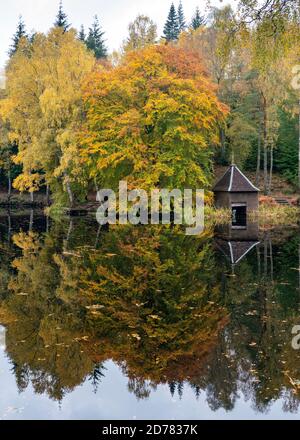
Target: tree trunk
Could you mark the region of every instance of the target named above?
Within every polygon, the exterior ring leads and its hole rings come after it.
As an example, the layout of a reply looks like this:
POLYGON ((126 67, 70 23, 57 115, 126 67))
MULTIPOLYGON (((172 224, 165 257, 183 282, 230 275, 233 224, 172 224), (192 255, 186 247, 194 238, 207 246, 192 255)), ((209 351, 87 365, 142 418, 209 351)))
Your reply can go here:
POLYGON ((298 139, 298 188, 300 191, 300 97, 299 99, 299 122, 298 139))
POLYGON ((268 159, 267 138, 267 114, 266 103, 266 99, 263 95, 263 138, 264 158, 264 194, 267 194, 268 188, 268 159))
POLYGON ((33 227, 34 212, 33 209, 31 209, 30 214, 29 230, 30 231, 32 231, 33 227))
POLYGON ((12 189, 12 185, 11 172, 9 169, 8 174, 8 191, 7 196, 8 202, 10 201, 11 197, 12 189))
POLYGON ((96 178, 94 178, 94 182, 96 193, 98 193, 99 189, 96 178))
POLYGON ((268 245, 266 235, 264 235, 264 281, 266 281, 268 273, 268 245))
POLYGON ((68 195, 71 208, 74 204, 74 198, 70 182, 69 177, 66 173, 65 176, 66 188, 68 195))
POLYGON ((256 247, 257 259, 257 271, 259 279, 261 278, 261 260, 260 253, 260 249, 259 245, 260 247, 259 243, 256 247))
POLYGON ((101 226, 100 224, 97 232, 96 239, 95 243, 94 248, 97 249, 98 244, 101 231, 101 226))
POLYGON ((68 246, 69 242, 73 229, 73 220, 74 219, 70 218, 70 221, 68 230, 66 239, 64 241, 64 251, 67 251, 68 250, 68 246))
POLYGON ((49 231, 49 215, 47 215, 46 218, 46 232, 48 235, 49 231))
POLYGON ((7 213, 8 217, 8 240, 9 244, 11 240, 12 227, 11 220, 11 215, 10 210, 9 208, 7 213))
MULTIPOLYGON (((298 297, 299 299, 300 289, 300 242, 299 240, 298 249, 298 266, 299 264, 298 270, 299 268, 298 273, 298 297)), ((300 301, 298 298, 298 310, 300 313, 300 301)))
POLYGON ((273 169, 273 145, 271 145, 270 152, 270 162, 269 179, 268 190, 268 194, 271 194, 272 189, 272 185, 273 169))
POLYGON ((257 156, 257 162, 256 173, 256 177, 255 182, 257 186, 259 185, 260 177, 261 156, 261 125, 260 123, 258 138, 257 156))
POLYGON ((270 268, 271 280, 273 284, 274 278, 274 273, 273 256, 273 250, 271 238, 269 236, 269 242, 270 258, 270 268))
POLYGON ((32 190, 30 193, 30 200, 33 205, 34 202, 34 194, 32 190))
POLYGON ((225 141, 225 132, 223 127, 221 127, 220 130, 220 135, 221 151, 221 157, 222 161, 225 161, 226 152, 225 141))
POLYGON ((50 204, 50 188, 48 183, 46 186, 46 203, 48 207, 50 204))

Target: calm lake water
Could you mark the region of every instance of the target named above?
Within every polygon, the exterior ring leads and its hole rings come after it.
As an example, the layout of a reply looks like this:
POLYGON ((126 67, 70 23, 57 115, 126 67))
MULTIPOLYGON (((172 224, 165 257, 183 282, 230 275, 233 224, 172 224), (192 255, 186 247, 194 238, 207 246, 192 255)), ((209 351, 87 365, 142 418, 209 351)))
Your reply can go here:
POLYGON ((101 230, 92 218, 49 220, 35 212, 8 214, 2 212, 0 219, 0 419, 9 419, 300 419, 300 351, 292 347, 292 328, 300 323, 300 230, 291 228, 260 232, 257 225, 248 225, 247 229, 232 229, 228 226, 214 231, 208 230, 199 237, 188 237, 178 230, 166 227, 112 227, 108 230, 101 230))

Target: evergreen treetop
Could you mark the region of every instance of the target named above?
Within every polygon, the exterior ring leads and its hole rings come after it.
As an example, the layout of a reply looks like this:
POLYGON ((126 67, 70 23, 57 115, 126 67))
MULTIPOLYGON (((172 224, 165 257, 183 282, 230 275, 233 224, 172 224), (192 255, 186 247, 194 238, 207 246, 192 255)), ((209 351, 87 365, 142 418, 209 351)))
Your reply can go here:
POLYGON ((86 37, 85 30, 83 25, 82 24, 78 35, 78 39, 83 42, 87 41, 86 40, 86 37))
POLYGON ((13 37, 12 40, 12 44, 9 50, 9 56, 12 57, 15 53, 17 51, 20 40, 25 37, 25 38, 29 38, 28 37, 26 30, 26 27, 24 22, 22 18, 22 16, 20 16, 19 19, 16 32, 13 37))
POLYGON ((180 1, 178 9, 178 19, 179 31, 181 32, 185 30, 186 28, 186 23, 184 13, 182 2, 180 1))
POLYGON ((164 29, 163 34, 164 32, 164 38, 168 41, 175 41, 178 39, 180 31, 179 26, 178 16, 175 8, 174 3, 172 3, 164 29))
POLYGON ((103 37, 104 33, 101 29, 97 15, 96 15, 94 19, 94 22, 92 26, 89 30, 89 33, 86 42, 87 48, 93 51, 97 59, 104 58, 107 56, 107 49, 105 45, 105 41, 103 37))
POLYGON ((64 11, 63 12, 63 7, 62 0, 61 0, 59 5, 59 9, 56 17, 56 21, 54 22, 54 26, 57 27, 63 28, 65 32, 69 29, 71 25, 68 22, 68 18, 64 11))
POLYGON ((205 17, 200 14, 200 12, 199 7, 197 7, 194 15, 192 19, 191 26, 191 27, 193 30, 197 30, 200 27, 204 25, 205 25, 206 22, 205 17))

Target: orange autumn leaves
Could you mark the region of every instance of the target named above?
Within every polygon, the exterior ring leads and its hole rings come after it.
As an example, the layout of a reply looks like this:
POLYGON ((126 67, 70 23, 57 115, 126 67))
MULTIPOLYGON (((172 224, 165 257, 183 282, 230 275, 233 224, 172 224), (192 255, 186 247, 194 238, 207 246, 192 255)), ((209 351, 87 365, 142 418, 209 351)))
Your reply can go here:
POLYGON ((91 177, 100 183, 111 188, 116 188, 120 180, 128 180, 129 186, 149 189, 154 187, 179 188, 196 187, 207 188, 209 184, 212 152, 218 141, 219 128, 223 124, 227 111, 226 107, 219 102, 215 94, 214 87, 204 72, 199 57, 182 49, 169 45, 163 46, 150 46, 142 50, 129 53, 118 66, 106 69, 101 66, 88 76, 85 82, 83 96, 86 109, 86 118, 80 135, 81 155, 91 177))
POLYGON ((156 187, 167 188, 208 188, 210 184, 212 155, 219 140, 219 131, 224 121, 228 109, 217 100, 214 87, 204 71, 200 57, 186 50, 172 45, 154 45, 127 53, 117 65, 96 62, 92 54, 76 38, 76 33, 72 31, 65 33, 55 28, 46 35, 37 34, 33 42, 24 41, 9 63, 7 69, 7 87, 4 98, 0 100, 0 115, 9 128, 9 140, 18 144, 17 152, 10 159, 23 169, 14 181, 14 187, 21 191, 37 192, 43 186, 49 186, 55 203, 64 205, 82 201, 95 186, 116 189, 120 180, 127 180, 129 188, 136 187, 148 190, 156 187))

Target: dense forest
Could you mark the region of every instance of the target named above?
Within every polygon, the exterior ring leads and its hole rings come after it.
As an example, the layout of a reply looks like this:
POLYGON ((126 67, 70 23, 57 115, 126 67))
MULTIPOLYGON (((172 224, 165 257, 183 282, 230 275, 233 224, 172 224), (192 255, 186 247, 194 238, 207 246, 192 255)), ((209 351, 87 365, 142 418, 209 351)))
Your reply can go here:
POLYGON ((127 180, 130 186, 147 189, 155 187, 176 188, 188 187, 210 189, 216 164, 226 165, 233 160, 243 168, 256 171, 256 183, 267 194, 271 193, 273 172, 277 172, 296 186, 300 188, 299 157, 300 146, 299 133, 300 105, 299 95, 300 23, 299 1, 293 0, 283 2, 275 0, 261 2, 240 0, 235 10, 228 6, 220 8, 211 7, 207 13, 197 8, 189 21, 185 16, 183 3, 171 4, 162 37, 158 35, 157 26, 150 17, 139 14, 128 27, 128 35, 119 51, 110 54, 100 20, 96 15, 90 28, 73 29, 61 3, 54 23, 48 33, 28 33, 21 17, 9 51, 9 60, 6 66, 6 87, 0 95, 0 161, 2 186, 8 187, 7 198, 11 198, 12 188, 29 193, 32 201, 36 192, 45 191, 58 206, 67 206, 85 200, 88 194, 103 185, 116 188, 120 180, 127 180))

